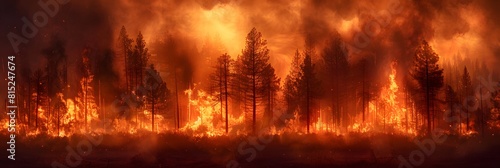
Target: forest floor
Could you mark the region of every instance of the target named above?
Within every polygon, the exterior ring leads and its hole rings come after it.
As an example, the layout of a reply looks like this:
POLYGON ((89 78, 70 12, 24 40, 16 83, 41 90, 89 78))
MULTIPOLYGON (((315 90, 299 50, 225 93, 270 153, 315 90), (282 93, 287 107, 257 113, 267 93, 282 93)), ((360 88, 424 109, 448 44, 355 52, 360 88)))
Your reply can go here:
MULTIPOLYGON (((226 137, 194 137, 172 133, 153 135, 146 133, 134 135, 106 135, 98 137, 88 137, 81 135, 77 135, 67 138, 57 138, 41 135, 33 137, 18 138, 16 144, 16 161, 7 160, 8 152, 3 152, 5 157, 0 160, 0 167, 49 167, 56 162, 60 163, 58 167, 86 167, 99 168, 118 167, 122 168, 133 167, 243 167, 287 167, 291 168, 308 167, 449 167, 498 167, 500 163, 500 135, 492 135, 484 137, 459 137, 448 136, 443 143, 430 144, 432 138, 422 137, 409 137, 386 134, 367 135, 354 133, 341 136, 325 134, 311 134, 307 135, 289 134, 262 137, 240 136, 226 137), (426 143, 419 145, 415 140, 426 143)), ((2 139, 7 139, 7 135, 1 135, 2 139)))

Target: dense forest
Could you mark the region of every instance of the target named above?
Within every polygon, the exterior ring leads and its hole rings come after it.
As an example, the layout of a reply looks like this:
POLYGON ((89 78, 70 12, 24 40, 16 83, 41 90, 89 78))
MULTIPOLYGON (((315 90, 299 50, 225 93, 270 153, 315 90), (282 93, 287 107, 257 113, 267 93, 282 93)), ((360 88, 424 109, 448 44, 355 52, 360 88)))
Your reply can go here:
POLYGON ((279 77, 270 61, 271 54, 265 37, 255 27, 247 34, 243 51, 235 57, 216 49, 219 46, 205 46, 200 50, 189 51, 203 59, 198 67, 207 74, 194 79, 195 67, 182 65, 183 58, 160 54, 175 49, 175 43, 167 39, 147 45, 141 32, 132 39, 123 25, 115 42, 116 47, 103 51, 97 51, 91 47, 82 46, 81 54, 73 61, 68 58, 64 41, 54 36, 49 46, 41 51, 46 63, 34 71, 20 63, 18 73, 23 75, 18 78, 20 96, 17 100, 22 112, 18 114, 22 129, 28 133, 46 133, 56 136, 65 136, 90 130, 105 132, 146 130, 157 132, 181 130, 198 135, 219 135, 231 133, 255 133, 262 128, 271 127, 278 133, 283 123, 291 129, 282 131, 307 133, 316 132, 330 132, 340 134, 350 132, 386 132, 411 135, 428 134, 436 128, 446 128, 447 133, 460 135, 481 134, 497 131, 499 126, 499 105, 498 83, 491 81, 491 73, 479 59, 472 65, 460 60, 444 62, 424 38, 410 53, 412 60, 406 69, 401 69, 401 63, 396 58, 388 63, 380 63, 367 56, 355 61, 351 59, 352 53, 339 33, 333 33, 323 48, 312 45, 304 47, 303 51, 297 49, 291 57, 290 69, 286 77, 279 77), (276 118, 286 114, 291 116, 280 123, 276 118), (374 77, 373 71, 387 71, 374 77), (70 75, 77 81, 68 81, 70 75), (476 80, 470 76, 480 76, 476 80))

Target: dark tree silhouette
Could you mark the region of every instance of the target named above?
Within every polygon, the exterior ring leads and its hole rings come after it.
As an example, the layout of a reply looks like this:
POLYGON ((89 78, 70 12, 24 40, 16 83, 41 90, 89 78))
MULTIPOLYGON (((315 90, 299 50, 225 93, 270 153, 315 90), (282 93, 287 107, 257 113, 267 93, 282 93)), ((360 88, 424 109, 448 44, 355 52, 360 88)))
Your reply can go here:
POLYGON ((287 113, 290 114, 294 113, 297 109, 299 103, 298 98, 300 98, 298 85, 299 85, 301 66, 301 61, 303 60, 302 56, 299 52, 297 49, 292 59, 292 61, 290 69, 289 74, 286 76, 283 90, 283 94, 287 109, 287 113))
POLYGON ((137 87, 141 85, 143 80, 144 72, 146 68, 148 60, 149 60, 150 54, 148 51, 148 48, 146 48, 146 44, 144 40, 144 38, 141 32, 140 31, 136 39, 136 42, 133 53, 133 61, 135 62, 132 62, 135 76, 134 79, 135 82, 134 87, 137 87))
MULTIPOLYGON (((446 88, 446 101, 448 106, 447 112, 449 109, 449 114, 445 117, 452 119, 450 118, 455 118, 457 114, 455 114, 455 105, 458 104, 458 99, 457 94, 454 90, 450 85, 447 85, 446 88)), ((459 123, 451 123, 452 127, 450 128, 450 132, 455 133, 456 133, 457 129, 456 131, 457 126, 455 126, 459 123)), ((460 115, 459 113, 458 115, 460 115)))
POLYGON ((269 55, 269 51, 267 48, 267 41, 262 38, 262 34, 254 28, 248 33, 246 39, 246 43, 245 48, 242 52, 241 61, 241 87, 244 92, 245 106, 245 111, 252 113, 252 133, 256 134, 256 117, 259 103, 261 103, 263 96, 259 91, 263 89, 263 85, 265 77, 265 70, 268 65, 269 55))
POLYGON ((160 105, 164 105, 170 96, 170 92, 167 87, 166 84, 161 77, 159 72, 155 69, 153 65, 151 64, 149 68, 146 71, 143 86, 144 84, 144 91, 143 93, 145 94, 146 100, 151 105, 152 125, 151 130, 154 131, 154 127, 155 109, 157 109, 160 105))
POLYGON ((56 94, 64 92, 66 88, 67 84, 67 57, 66 53, 65 44, 61 39, 56 36, 53 36, 48 47, 42 50, 42 53, 45 57, 47 61, 46 69, 46 73, 47 87, 46 85, 47 93, 46 91, 48 97, 46 101, 47 105, 47 109, 48 115, 46 124, 50 124, 49 123, 52 117, 52 106, 53 102, 51 101, 57 99, 56 94))
POLYGON ((274 105, 277 99, 277 92, 279 91, 280 87, 280 80, 281 80, 275 73, 275 71, 273 67, 269 64, 268 64, 264 70, 264 74, 262 96, 263 94, 266 103, 265 104, 265 108, 264 119, 266 124, 271 125, 272 123, 274 105))
POLYGON ((229 90, 230 82, 232 77, 231 68, 234 61, 232 60, 230 56, 226 53, 218 57, 217 60, 216 64, 214 67, 215 71, 210 75, 210 81, 212 88, 211 90, 217 93, 217 96, 219 99, 221 107, 221 116, 223 112, 222 111, 224 108, 225 112, 225 120, 226 126, 225 124, 226 133, 228 133, 228 106, 229 90))
MULTIPOLYGON (((82 61, 80 65, 80 72, 82 76, 80 83, 81 87, 81 92, 80 90, 79 96, 82 100, 84 113, 84 122, 83 122, 86 128, 88 127, 88 123, 89 119, 88 117, 89 105, 93 105, 94 102, 95 104, 95 99, 93 95, 94 89, 93 85, 92 87, 94 75, 93 74, 91 65, 90 58, 92 54, 92 49, 88 47, 87 47, 82 50, 81 57, 82 61)), ((93 109, 95 108, 91 107, 89 108, 93 109)))
POLYGON ((43 70, 41 69, 37 69, 33 74, 33 78, 32 82, 34 83, 35 89, 35 129, 38 129, 39 111, 40 106, 42 102, 46 99, 46 94, 45 90, 46 84, 46 75, 45 75, 43 70))
POLYGON ((347 48, 343 44, 343 42, 339 34, 336 32, 333 36, 328 46, 324 49, 322 57, 324 64, 324 72, 327 76, 326 82, 328 82, 326 86, 325 90, 331 92, 331 94, 326 94, 331 96, 331 105, 333 120, 336 126, 340 127, 341 115, 340 109, 341 103, 341 99, 342 93, 346 90, 341 84, 346 81, 347 75, 348 65, 347 56, 348 58, 347 52, 348 54, 347 48))
POLYGON ((125 79, 126 89, 126 90, 131 91, 133 88, 130 82, 131 74, 129 66, 130 58, 131 53, 132 55, 132 39, 130 39, 124 26, 121 28, 117 43, 119 54, 121 56, 124 62, 125 79))
POLYGON ((471 78, 467 69, 467 67, 464 67, 464 69, 461 81, 461 85, 463 93, 463 97, 465 101, 466 99, 464 106, 466 114, 466 131, 469 131, 470 127, 470 123, 469 125, 471 114, 470 116, 469 108, 470 104, 469 103, 473 100, 468 98, 473 94, 471 78))
POLYGON ((443 84, 443 69, 440 68, 438 64, 439 58, 438 56, 425 40, 417 47, 414 56, 414 66, 411 73, 412 77, 416 80, 419 85, 419 89, 425 98, 427 121, 427 132, 429 136, 432 128, 431 125, 431 101, 434 101, 437 95, 438 91, 442 88, 443 84))
POLYGON ((318 98, 320 93, 318 87, 320 83, 316 76, 315 71, 314 73, 315 66, 312 62, 311 57, 313 54, 313 50, 308 50, 304 52, 304 59, 300 67, 300 78, 299 87, 300 95, 302 95, 301 112, 305 113, 307 126, 307 133, 311 132, 310 131, 310 126, 311 122, 312 110, 311 110, 314 100, 318 98))

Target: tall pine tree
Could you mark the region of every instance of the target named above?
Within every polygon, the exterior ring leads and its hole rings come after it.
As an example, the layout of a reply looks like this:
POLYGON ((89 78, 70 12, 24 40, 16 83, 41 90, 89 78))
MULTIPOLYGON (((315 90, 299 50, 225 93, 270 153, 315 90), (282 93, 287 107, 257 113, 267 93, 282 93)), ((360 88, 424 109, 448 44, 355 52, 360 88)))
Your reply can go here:
POLYGON ((152 123, 151 130, 154 131, 155 129, 154 124, 155 126, 155 118, 156 112, 155 110, 165 105, 170 95, 170 92, 167 87, 166 84, 161 77, 159 72, 155 69, 155 68, 151 63, 150 68, 146 69, 143 85, 144 85, 144 91, 142 92, 144 95, 151 108, 151 115, 152 123))
POLYGON ((132 53, 132 39, 130 39, 124 26, 122 26, 119 36, 117 44, 118 50, 119 55, 120 55, 124 62, 125 80, 126 89, 127 91, 131 91, 132 89, 130 81, 131 75, 131 71, 130 73, 131 68, 129 68, 130 57, 132 53))
POLYGON ((241 72, 240 80, 241 88, 244 92, 245 110, 246 113, 251 113, 251 127, 252 133, 256 134, 256 122, 257 118, 258 106, 261 103, 264 96, 260 90, 263 90, 263 84, 266 77, 264 76, 266 75, 265 71, 269 64, 268 62, 269 58, 269 51, 267 47, 267 41, 262 38, 262 34, 254 28, 248 33, 246 39, 246 43, 245 48, 242 52, 241 61, 241 72))
POLYGON ((347 58, 348 51, 343 42, 338 31, 333 36, 327 47, 324 50, 322 55, 324 66, 324 72, 326 76, 327 76, 325 80, 327 83, 325 90, 331 92, 331 94, 326 94, 331 96, 331 107, 334 124, 338 127, 340 127, 341 118, 341 98, 346 89, 345 89, 343 84, 347 78, 348 62, 347 58))
POLYGON ((215 71, 210 75, 211 90, 215 93, 217 93, 217 96, 219 99, 221 107, 221 116, 223 112, 222 113, 223 108, 225 111, 225 120, 226 126, 225 124, 226 134, 228 131, 228 100, 230 92, 229 90, 230 86, 230 82, 232 77, 231 68, 234 61, 232 60, 230 56, 226 53, 217 58, 216 64, 214 67, 215 71))
MULTIPOLYGON (((470 127, 470 114, 469 107, 472 105, 468 103, 470 103, 472 99, 469 99, 469 97, 473 94, 471 78, 469 73, 466 66, 465 68, 464 66, 464 70, 461 81, 461 85, 463 93, 463 97, 465 101, 466 100, 465 104, 463 105, 465 109, 466 113, 466 131, 469 131, 470 127)), ((473 101, 472 103, 474 103, 473 101)))
POLYGON ((297 49, 292 59, 291 68, 290 66, 289 74, 286 76, 283 91, 284 98, 286 105, 287 110, 286 110, 288 114, 292 114, 293 113, 297 110, 298 104, 298 98, 300 97, 298 87, 300 76, 301 66, 302 56, 299 51, 297 49))
POLYGON ((438 66, 439 57, 434 51, 430 45, 424 40, 417 48, 414 55, 414 66, 411 73, 413 78, 416 80, 419 85, 419 89, 425 98, 425 114, 427 118, 427 132, 429 136, 432 128, 431 125, 432 120, 431 117, 431 101, 434 101, 436 97, 438 92, 443 86, 443 70, 438 66))
POLYGON ((302 105, 301 111, 306 117, 307 129, 307 133, 311 132, 310 131, 311 117, 315 115, 312 115, 314 100, 318 98, 320 93, 318 87, 320 83, 316 76, 315 71, 314 73, 315 66, 312 62, 311 58, 313 54, 313 50, 307 50, 304 53, 304 59, 300 67, 300 76, 299 89, 301 97, 301 107, 302 105))

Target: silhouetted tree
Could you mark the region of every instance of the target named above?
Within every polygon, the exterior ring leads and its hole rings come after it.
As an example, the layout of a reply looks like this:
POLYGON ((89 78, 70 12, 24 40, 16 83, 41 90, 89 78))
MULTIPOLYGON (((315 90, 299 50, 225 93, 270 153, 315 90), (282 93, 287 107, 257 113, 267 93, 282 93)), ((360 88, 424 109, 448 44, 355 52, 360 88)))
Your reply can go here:
POLYGON ((242 53, 241 60, 241 79, 240 83, 243 91, 244 91, 245 107, 245 112, 252 112, 252 131, 255 135, 256 127, 256 118, 258 107, 258 103, 261 103, 263 96, 259 90, 262 90, 265 77, 265 70, 268 65, 269 55, 269 51, 267 48, 267 41, 262 38, 262 34, 254 28, 248 33, 246 39, 246 43, 245 48, 242 53))
POLYGON ((38 129, 39 111, 41 103, 45 100, 46 95, 45 88, 47 83, 46 82, 46 77, 42 69, 37 69, 33 74, 33 81, 35 88, 35 129, 38 129))
POLYGON ((425 40, 417 47, 415 52, 414 59, 414 66, 412 70, 412 77, 416 80, 419 85, 420 92, 425 94, 424 95, 426 102, 427 128, 427 132, 429 136, 431 132, 431 107, 431 101, 435 100, 436 95, 443 85, 443 69, 440 68, 438 64, 439 58, 438 56, 425 40))
POLYGON ((262 93, 266 102, 265 105, 264 115, 265 123, 270 125, 272 121, 274 105, 276 101, 277 93, 279 91, 280 87, 280 79, 275 73, 275 71, 273 67, 269 64, 268 64, 264 70, 263 81, 263 88, 262 93))
POLYGON ((95 99, 93 95, 94 91, 94 87, 92 87, 93 81, 94 76, 91 70, 92 69, 90 59, 90 57, 92 53, 92 49, 88 47, 85 47, 82 52, 81 57, 82 61, 80 65, 80 71, 82 75, 80 82, 81 89, 79 95, 82 101, 84 113, 84 124, 87 128, 89 119, 88 118, 89 109, 91 110, 95 109, 95 99))
MULTIPOLYGON (((234 61, 233 72, 233 76, 230 80, 229 85, 230 83, 230 92, 229 96, 231 97, 232 103, 233 108, 238 109, 244 109, 245 107, 245 93, 243 81, 244 81, 243 68, 242 56, 237 56, 236 60, 234 61)), ((236 112, 238 111, 234 111, 232 112, 236 112)))
POLYGON ((228 104, 229 92, 230 82, 232 77, 231 68, 234 61, 232 60, 230 56, 226 53, 218 57, 216 63, 214 67, 215 71, 210 75, 210 81, 211 85, 213 88, 211 90, 216 92, 220 102, 221 108, 221 115, 223 115, 222 112, 223 108, 225 111, 225 119, 226 127, 225 125, 226 133, 228 132, 228 104))
POLYGON ((313 51, 308 49, 304 54, 304 59, 300 67, 300 77, 299 88, 300 94, 302 98, 302 108, 301 112, 305 113, 307 126, 307 133, 311 132, 310 131, 311 116, 312 110, 311 110, 314 100, 318 98, 320 93, 318 87, 320 83, 316 76, 315 71, 314 73, 315 66, 312 62, 311 58, 313 51))
POLYGON ((27 120, 26 121, 28 130, 31 125, 31 117, 32 111, 31 104, 33 92, 32 93, 33 87, 32 88, 33 84, 32 85, 33 78, 31 69, 28 67, 24 67, 24 65, 21 71, 20 78, 18 83, 22 83, 22 86, 18 86, 22 89, 19 89, 23 92, 19 94, 23 96, 19 98, 22 99, 23 105, 24 106, 23 111, 27 111, 24 114, 27 120))
POLYGON ((132 55, 132 39, 130 39, 124 26, 123 25, 121 29, 119 35, 117 44, 119 53, 121 56, 124 62, 124 66, 123 66, 125 73, 125 79, 126 89, 129 91, 133 89, 130 82, 131 80, 131 71, 130 73, 131 68, 129 67, 130 57, 131 53, 132 55))
POLYGON ((342 84, 342 82, 346 81, 348 66, 347 56, 348 51, 346 47, 345 47, 339 33, 335 33, 327 46, 324 50, 322 56, 325 68, 324 73, 328 76, 326 80, 327 84, 325 90, 331 92, 331 94, 326 94, 331 96, 331 105, 333 120, 336 125, 340 126, 341 117, 340 107, 341 105, 340 98, 345 90, 342 84))
MULTIPOLYGON (((455 113, 455 105, 459 104, 458 103, 458 100, 457 95, 453 88, 449 85, 447 85, 446 88, 446 102, 448 106, 448 110, 447 111, 449 110, 449 116, 446 116, 446 118, 454 118, 456 114, 455 113)), ((450 132, 455 132, 457 127, 456 128, 457 123, 451 123, 452 126, 450 132)), ((458 115, 460 115, 459 113, 458 115)))
POLYGON ((292 59, 290 70, 287 76, 286 76, 283 90, 283 94, 284 98, 287 108, 287 113, 290 114, 294 113, 297 109, 299 101, 298 100, 300 96, 299 93, 299 84, 301 67, 301 63, 303 59, 301 54, 300 54, 298 50, 297 49, 292 59))
POLYGON ((148 52, 148 48, 146 48, 146 44, 144 40, 144 38, 141 32, 140 31, 137 37, 135 47, 133 53, 133 66, 135 77, 135 82, 134 86, 137 87, 142 84, 145 69, 150 56, 150 53, 148 52))
POLYGON ((62 93, 66 90, 67 82, 67 57, 66 53, 65 44, 61 39, 56 36, 52 37, 52 38, 48 47, 42 50, 42 53, 45 57, 47 61, 46 70, 46 75, 47 87, 46 85, 47 93, 47 100, 46 98, 48 116, 47 117, 47 125, 52 118, 52 100, 58 98, 56 95, 58 93, 62 93))
MULTIPOLYGON (((492 109, 487 113, 487 117, 485 117, 488 122, 488 125, 500 125, 500 91, 498 90, 492 93, 491 94, 490 102, 492 103, 492 109)), ((490 129, 492 128, 490 127, 489 127, 490 129)))
MULTIPOLYGON (((471 97, 473 93, 472 86, 471 78, 467 69, 467 67, 464 67, 464 69, 461 81, 461 85, 463 93, 463 97, 465 101, 465 104, 463 104, 466 114, 466 131, 469 131, 470 127, 469 121, 471 116, 469 110, 470 102, 474 100, 470 99, 469 97, 471 97)), ((475 102, 471 102, 473 103, 475 102)))
POLYGON ((155 69, 153 65, 151 64, 149 68, 146 71, 143 86, 144 84, 144 91, 143 93, 145 94, 146 100, 151 105, 152 123, 152 131, 154 131, 154 125, 155 111, 159 106, 160 105, 164 105, 168 99, 170 95, 170 92, 167 87, 166 84, 161 77, 159 72, 155 69))

